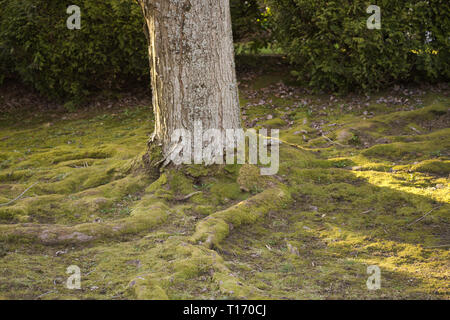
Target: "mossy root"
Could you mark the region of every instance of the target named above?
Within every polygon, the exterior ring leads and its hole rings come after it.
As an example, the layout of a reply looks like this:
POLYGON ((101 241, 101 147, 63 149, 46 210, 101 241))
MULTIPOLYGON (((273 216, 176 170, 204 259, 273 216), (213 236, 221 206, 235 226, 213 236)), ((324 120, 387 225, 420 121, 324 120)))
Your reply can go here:
POLYGON ((107 222, 93 223, 88 223, 72 226, 37 224, 0 225, 0 241, 23 242, 35 241, 47 245, 65 244, 68 243, 77 244, 91 242, 109 238, 117 238, 121 236, 139 233, 153 228, 165 222, 169 214, 168 208, 162 203, 155 203, 148 207, 136 207, 130 217, 107 222))
POLYGON ((258 194, 227 209, 213 214, 204 219, 197 224, 195 232, 191 238, 191 242, 196 243, 200 242, 210 248, 219 247, 220 243, 228 236, 231 228, 239 227, 240 225, 253 223, 264 216, 271 211, 277 211, 281 208, 286 207, 289 203, 291 199, 289 191, 282 186, 268 189, 258 194))

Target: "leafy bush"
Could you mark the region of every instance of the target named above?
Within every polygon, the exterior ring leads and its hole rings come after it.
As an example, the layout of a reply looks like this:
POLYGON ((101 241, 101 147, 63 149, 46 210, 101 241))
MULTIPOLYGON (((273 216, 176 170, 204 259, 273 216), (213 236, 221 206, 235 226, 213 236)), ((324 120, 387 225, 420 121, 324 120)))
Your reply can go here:
POLYGON ((231 0, 230 3, 233 26, 233 34, 234 40, 238 45, 238 53, 240 47, 244 47, 244 48, 254 52, 266 46, 271 38, 271 31, 270 9, 266 8, 262 0, 231 0))
POLYGON ((30 84, 40 92, 51 97, 82 97, 88 94, 91 89, 113 88, 121 85, 128 79, 148 79, 147 41, 143 32, 143 19, 139 7, 131 0, 104 0, 100 1, 82 0, 74 1, 22 0, 18 1, 0 0, 0 69, 3 75, 14 73, 24 82, 30 84), (81 8, 81 30, 69 30, 66 25, 66 21, 69 16, 66 12, 68 6, 75 3, 81 8))
MULTIPOLYGON (((34 87, 41 93, 49 97, 76 100, 84 97, 92 91, 119 87, 131 80, 149 81, 149 75, 147 41, 143 32, 144 22, 140 8, 134 0, 78 0, 74 1, 22 0, 0 0, 0 84, 5 76, 15 75, 18 79, 34 87), (81 30, 69 30, 66 25, 66 21, 69 16, 66 12, 68 5, 77 4, 81 9, 81 30)), ((258 0, 231 0, 234 36, 236 41, 249 43, 254 48, 263 46, 266 40, 268 19, 258 0)))
POLYGON ((378 89, 399 81, 425 78, 429 80, 448 79, 450 70, 449 65, 449 33, 450 23, 449 18, 450 6, 448 0, 410 1, 377 0, 369 1, 356 0, 350 1, 306 0, 268 0, 273 13, 274 25, 277 40, 291 60, 296 65, 294 73, 299 78, 314 88, 323 90, 342 91, 353 89, 378 89), (370 15, 366 11, 369 5, 377 5, 381 7, 381 30, 369 30, 366 24, 370 15))

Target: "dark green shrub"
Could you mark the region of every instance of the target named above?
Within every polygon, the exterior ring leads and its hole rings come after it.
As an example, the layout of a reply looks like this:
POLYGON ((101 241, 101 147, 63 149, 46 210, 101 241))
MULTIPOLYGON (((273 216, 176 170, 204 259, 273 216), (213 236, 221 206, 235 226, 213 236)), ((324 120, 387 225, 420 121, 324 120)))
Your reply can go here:
POLYGON ((264 1, 258 0, 231 0, 230 3, 233 26, 233 35, 235 43, 246 48, 254 52, 266 46, 271 38, 271 27, 269 17, 270 11, 268 11, 264 4, 264 1))
MULTIPOLYGON (((149 74, 147 42, 143 30, 144 23, 140 9, 135 0, 13 0, 0 0, 0 84, 4 77, 13 76, 32 86, 46 96, 71 100, 82 98, 94 91, 106 89, 114 89, 132 81, 141 80, 149 83, 149 74), (81 30, 68 30, 65 22, 69 16, 66 12, 68 5, 77 4, 81 9, 81 30)), ((231 0, 234 36, 236 41, 248 43, 253 48, 259 48, 266 43, 268 34, 268 21, 264 6, 256 0, 231 0)))
POLYGON ((450 76, 450 2, 445 0, 431 0, 429 1, 415 1, 412 7, 414 13, 411 18, 411 23, 415 26, 415 30, 420 30, 420 41, 422 41, 422 47, 413 49, 416 57, 415 67, 419 72, 418 74, 426 77, 430 79, 437 79, 441 78, 449 80, 450 76), (426 34, 430 32, 428 37, 426 34))
POLYGON ((429 80, 436 80, 442 78, 449 79, 449 33, 450 23, 449 18, 450 6, 448 0, 410 1, 377 0, 369 1, 354 0, 350 1, 304 0, 268 0, 273 13, 274 27, 277 39, 291 60, 296 65, 294 73, 299 78, 314 88, 337 91, 345 91, 351 89, 378 89, 399 81, 425 78, 429 80), (368 30, 366 23, 370 15, 366 11, 369 5, 381 6, 382 26, 380 30, 368 30), (426 43, 426 31, 431 31, 432 42, 426 43))
POLYGON ((67 1, 31 0, 0 0, 0 69, 3 75, 14 73, 22 81, 33 86, 40 92, 51 97, 78 98, 86 96, 91 90, 115 88, 120 86, 129 79, 138 80, 148 78, 148 61, 145 36, 143 32, 143 19, 139 7, 132 0, 104 0, 100 1, 84 0, 67 1), (72 4, 78 5, 81 9, 81 30, 69 30, 66 25, 66 21, 69 16, 66 12, 67 7, 72 4))

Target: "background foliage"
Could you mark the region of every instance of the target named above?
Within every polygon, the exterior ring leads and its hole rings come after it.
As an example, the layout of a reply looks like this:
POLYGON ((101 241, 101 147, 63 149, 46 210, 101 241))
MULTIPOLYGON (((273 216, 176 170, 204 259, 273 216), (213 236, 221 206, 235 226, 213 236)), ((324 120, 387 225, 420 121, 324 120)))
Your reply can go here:
MULTIPOLYGON (((69 1, 23 0, 16 1, 0 0, 0 84, 5 77, 13 76, 32 86, 41 93, 52 98, 79 99, 98 89, 112 89, 140 81, 149 82, 149 74, 147 42, 143 29, 144 23, 139 6, 132 0, 102 0, 98 1, 86 0, 69 1), (65 11, 70 4, 76 4, 81 8, 82 20, 81 30, 67 30, 66 21, 69 16, 65 11)), ((261 46, 263 41, 262 22, 259 17, 263 14, 256 0, 251 1, 231 0, 235 36, 238 41, 253 41, 253 46, 261 46)))
POLYGON ((449 19, 450 7, 448 0, 410 1, 394 1, 388 0, 366 1, 357 0, 347 1, 305 0, 269 0, 274 20, 273 26, 278 41, 296 67, 294 73, 298 78, 316 89, 337 90, 344 91, 357 88, 375 89, 387 86, 398 81, 423 79, 434 80, 442 78, 449 79, 449 45, 450 23, 449 19), (381 30, 369 30, 365 24, 370 15, 365 11, 370 4, 381 6, 382 24, 381 30), (426 31, 431 31, 431 42, 427 42, 426 31))
POLYGON ((74 2, 81 8, 82 20, 81 30, 67 30, 66 21, 69 16, 66 12, 67 8, 74 1, 22 0, 18 1, 0 0, 0 66, 3 75, 14 74, 22 81, 33 86, 40 92, 51 97, 81 97, 87 95, 92 88, 114 88, 122 85, 128 80, 147 79, 148 69, 148 61, 145 37, 143 33, 143 21, 139 7, 129 0, 104 0, 100 1, 80 0, 74 2))
POLYGON ((248 51, 255 53, 260 49, 266 47, 272 39, 271 13, 269 8, 265 7, 264 1, 260 0, 231 0, 230 2, 232 19, 233 19, 233 35, 236 45, 237 53, 248 51))
MULTIPOLYGON (((400 81, 423 80, 448 80, 450 71, 449 61, 450 7, 448 0, 406 1, 377 0, 371 1, 283 0, 230 0, 237 53, 257 51, 274 43, 276 48, 281 48, 293 64, 293 74, 306 85, 319 90, 345 91, 356 89, 378 89, 400 81), (371 4, 378 4, 382 9, 382 30, 367 30, 366 22, 369 17, 365 9, 371 4)), ((147 42, 143 31, 144 23, 140 9, 134 0, 86 0, 66 1, 30 0, 0 0, 0 85, 6 77, 13 77, 35 88, 42 94, 52 98, 75 100, 82 98, 93 92, 131 86, 137 82, 148 83, 148 69, 147 42), (68 30, 66 26, 67 15, 66 10, 69 4, 78 4, 82 13, 82 29, 76 31, 68 30)))

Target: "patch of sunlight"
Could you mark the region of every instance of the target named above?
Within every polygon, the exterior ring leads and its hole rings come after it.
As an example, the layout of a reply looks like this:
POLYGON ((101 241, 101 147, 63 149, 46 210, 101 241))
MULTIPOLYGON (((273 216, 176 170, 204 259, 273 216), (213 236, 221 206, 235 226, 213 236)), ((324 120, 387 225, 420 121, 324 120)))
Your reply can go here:
POLYGON ((379 187, 387 187, 396 190, 427 197, 436 201, 450 203, 450 186, 445 178, 435 179, 431 184, 425 175, 418 173, 393 173, 373 171, 354 171, 353 174, 358 177, 366 179, 370 183, 379 187), (436 185, 440 187, 436 189, 436 185))

